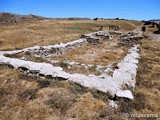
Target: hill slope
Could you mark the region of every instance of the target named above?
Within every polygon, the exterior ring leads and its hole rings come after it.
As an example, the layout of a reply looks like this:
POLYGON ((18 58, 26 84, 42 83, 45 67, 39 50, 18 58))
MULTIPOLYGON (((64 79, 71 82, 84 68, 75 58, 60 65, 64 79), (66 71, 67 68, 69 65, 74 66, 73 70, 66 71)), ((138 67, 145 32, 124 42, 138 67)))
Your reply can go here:
POLYGON ((18 23, 27 22, 38 20, 43 20, 48 18, 43 17, 30 14, 28 15, 22 15, 14 14, 3 12, 4 13, 0 13, 0 24, 14 24, 18 23))

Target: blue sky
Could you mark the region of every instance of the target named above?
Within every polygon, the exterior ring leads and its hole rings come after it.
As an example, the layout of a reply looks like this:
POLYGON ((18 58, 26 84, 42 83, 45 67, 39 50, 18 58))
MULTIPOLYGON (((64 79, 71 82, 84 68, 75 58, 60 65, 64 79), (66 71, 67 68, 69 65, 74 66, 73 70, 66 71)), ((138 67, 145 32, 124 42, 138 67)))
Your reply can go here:
POLYGON ((86 17, 93 18, 97 17, 110 18, 117 18, 115 17, 130 19, 144 20, 155 19, 160 19, 160 0, 0 0, 0 12, 8 12, 20 14, 32 14, 44 16, 49 17, 86 17))

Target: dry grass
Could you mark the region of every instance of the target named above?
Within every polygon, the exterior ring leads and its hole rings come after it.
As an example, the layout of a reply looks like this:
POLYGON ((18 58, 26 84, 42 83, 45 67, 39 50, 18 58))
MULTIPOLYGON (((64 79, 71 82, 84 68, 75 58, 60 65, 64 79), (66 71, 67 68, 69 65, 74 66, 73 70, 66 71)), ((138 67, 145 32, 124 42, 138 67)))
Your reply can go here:
MULTIPOLYGON (((160 93, 160 81, 159 83, 160 77, 160 71, 159 73, 160 65, 160 50, 159 48, 160 42, 157 37, 156 37, 152 34, 148 34, 148 33, 146 34, 151 36, 150 37, 141 41, 142 43, 142 45, 140 47, 140 60, 138 66, 138 73, 136 79, 136 87, 134 93, 134 97, 135 97, 133 101, 131 101, 127 99, 120 99, 119 102, 119 106, 118 111, 122 112, 120 113, 139 114, 159 114, 160 112, 160 99, 159 101, 160 93)), ((151 118, 132 118, 130 119, 137 120, 157 120, 159 119, 155 117, 151 118)))
POLYGON ((86 64, 90 64, 106 66, 113 63, 114 62, 121 60, 122 60, 127 53, 129 47, 123 46, 113 46, 109 44, 115 44, 119 42, 117 41, 104 41, 106 42, 102 42, 102 44, 96 45, 89 45, 91 44, 84 45, 76 49, 73 49, 61 55, 50 58, 52 59, 64 61, 66 60, 73 61, 86 64))
MULTIPOLYGON (((127 30, 132 30, 136 27, 134 25, 134 27, 130 24, 127 23, 131 21, 123 21, 119 20, 119 21, 114 20, 110 21, 110 20, 103 21, 83 20, 76 21, 60 20, 50 20, 46 21, 40 21, 28 23, 24 23, 16 25, 1 25, 0 28, 0 43, 1 47, 0 50, 20 49, 23 48, 36 45, 45 45, 54 44, 62 42, 66 42, 71 41, 80 37, 81 35, 82 34, 91 32, 96 31, 98 31, 100 25, 101 26, 107 26, 111 24, 112 23, 113 24, 123 26, 120 28, 127 30)), ((135 24, 136 23, 142 24, 139 22, 134 21, 135 24)))
POLYGON ((71 73, 78 73, 87 74, 85 75, 91 74, 100 75, 100 73, 97 69, 96 71, 96 66, 99 65, 103 66, 112 65, 123 59, 127 53, 129 48, 128 46, 117 46, 118 40, 104 40, 101 44, 95 45, 87 44, 75 49, 70 50, 65 53, 61 54, 63 55, 54 56, 49 58, 51 60, 58 60, 59 62, 55 64, 52 65, 56 66, 57 65, 63 68, 66 72, 71 73), (62 61, 72 61, 77 62, 81 64, 91 64, 94 66, 85 68, 87 67, 85 67, 80 65, 75 65, 71 66, 70 65, 62 61), (111 45, 114 44, 116 45, 111 45))
MULTIPOLYGON (((85 100, 81 99, 78 99, 84 94, 89 91, 93 91, 82 87, 75 84, 69 83, 66 81, 49 80, 45 79, 45 80, 39 78, 35 76, 31 76, 22 74, 20 71, 16 70, 13 71, 12 69, 1 65, 0 68, 0 83, 1 81, 0 88, 0 116, 1 120, 17 120, 30 119, 34 120, 38 119, 43 120, 55 119, 58 120, 66 118, 70 118, 71 111, 75 109, 79 109, 78 110, 77 113, 74 112, 74 114, 78 114, 79 111, 83 111, 84 109, 81 105, 85 105, 85 103, 89 103, 90 108, 86 107, 86 110, 91 109, 87 112, 89 113, 82 112, 82 118, 84 118, 91 112, 94 114, 86 118, 90 119, 99 114, 99 110, 106 106, 104 102, 102 100, 91 97, 91 95, 87 96, 88 94, 84 96, 86 96, 85 100), (51 81, 50 82, 48 86, 48 82, 46 87, 46 82, 42 82, 42 81, 51 81)), ((99 93, 96 93, 97 97, 99 93)), ((96 94, 94 92, 93 95, 95 95, 96 94)))
POLYGON ((95 99, 95 97, 94 99, 90 93, 87 93, 85 94, 74 103, 69 111, 68 110, 67 117, 72 118, 74 118, 76 120, 96 120, 96 119, 99 115, 99 110, 101 110, 105 108, 106 107, 107 107, 105 103, 101 101, 95 99))
POLYGON ((1 66, 0 73, 1 73, 0 80, 1 83, 0 88, 0 116, 1 120, 20 120, 27 119, 38 120, 36 119, 44 120, 48 120, 52 119, 59 120, 73 118, 77 120, 97 120, 110 119, 115 120, 118 118, 124 120, 126 119, 122 113, 116 110, 110 109, 107 103, 109 98, 103 93, 93 90, 81 87, 81 86, 65 81, 50 80, 50 85, 42 88, 39 84, 39 81, 49 81, 46 79, 41 79, 37 77, 22 74, 20 71, 16 70, 13 71, 12 69, 5 66, 1 66))
POLYGON ((159 47, 160 45, 160 41, 152 35, 151 34, 151 39, 147 39, 142 41, 142 46, 140 46, 140 50, 141 55, 138 72, 137 79, 135 94, 143 94, 140 96, 144 96, 146 98, 142 100, 138 99, 137 104, 138 110, 136 107, 136 112, 141 113, 150 113, 159 114, 160 112, 160 99, 159 101, 160 93, 160 81, 159 83, 160 77, 160 71, 159 73, 160 67, 160 51, 159 47), (145 106, 141 107, 139 107, 143 105, 145 106))

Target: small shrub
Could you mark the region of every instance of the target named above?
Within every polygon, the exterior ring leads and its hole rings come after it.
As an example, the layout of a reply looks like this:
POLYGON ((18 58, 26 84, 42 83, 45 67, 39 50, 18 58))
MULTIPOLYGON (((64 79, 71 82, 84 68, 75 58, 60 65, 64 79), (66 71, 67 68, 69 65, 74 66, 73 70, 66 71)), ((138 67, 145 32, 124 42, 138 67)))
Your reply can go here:
POLYGON ((47 62, 44 58, 40 57, 35 57, 31 59, 33 60, 31 61, 40 62, 47 62))
POLYGON ((1 109, 4 105, 2 98, 3 98, 3 97, 6 93, 5 89, 4 88, 0 88, 0 99, 1 97, 0 102, 0 107, 1 109))
POLYGON ((99 111, 99 115, 97 119, 98 120, 126 120, 126 116, 120 112, 111 108, 107 108, 103 109, 99 111))
POLYGON ((97 67, 97 65, 94 65, 88 69, 91 71, 95 71, 97 67))
POLYGON ((18 78, 24 80, 22 79, 29 81, 29 82, 34 81, 39 81, 39 77, 35 76, 31 75, 33 76, 29 76, 28 74, 24 74, 23 72, 19 74, 18 78))
POLYGON ((15 50, 20 50, 24 48, 19 47, 15 47, 15 50))
POLYGON ((36 94, 37 90, 35 89, 27 89, 23 91, 18 94, 18 95, 21 99, 32 100, 36 98, 36 94))
POLYGON ((18 54, 5 54, 6 57, 13 58, 20 58, 22 56, 18 54))
POLYGON ((89 89, 85 88, 82 86, 74 83, 70 83, 71 85, 69 89, 72 93, 79 94, 83 94, 87 92, 88 92, 89 89))
POLYGON ((64 81, 61 81, 53 79, 53 80, 50 81, 50 86, 54 88, 58 88, 63 87, 64 89, 65 85, 63 82, 64 81))
POLYGON ((44 88, 50 86, 51 82, 48 80, 40 80, 38 81, 39 85, 39 88, 44 88))
MULTIPOLYGON (((134 110, 139 111, 145 108, 147 107, 145 106, 147 106, 145 102, 146 100, 146 98, 143 93, 135 93, 134 97, 135 95, 135 97, 133 101, 126 98, 118 98, 119 103, 118 104, 119 107, 118 110, 123 113, 129 113, 133 111, 134 110)), ((148 107, 150 107, 149 105, 148 107)))
POLYGON ((5 93, 5 92, 4 88, 0 88, 0 99, 5 93))
POLYGON ((118 110, 119 111, 122 113, 130 113, 132 110, 133 105, 132 107, 131 104, 132 101, 126 98, 118 98, 118 107, 119 105, 118 110))
POLYGON ((59 90, 61 91, 59 92, 55 92, 49 95, 49 99, 46 101, 44 102, 52 108, 55 108, 60 110, 62 112, 66 111, 75 101, 76 97, 75 95, 69 92, 59 90))
POLYGON ((93 65, 93 66, 89 68, 89 70, 92 74, 93 73, 98 76, 99 74, 100 76, 101 72, 96 70, 97 66, 98 65, 93 65))
POLYGON ((30 56, 31 56, 31 52, 27 52, 29 51, 25 52, 25 55, 30 56))
POLYGON ((67 69, 69 65, 68 63, 62 61, 57 64, 64 69, 67 69))
POLYGON ((142 93, 138 92, 140 93, 135 93, 134 97, 135 95, 135 98, 131 104, 131 107, 136 110, 138 111, 145 108, 146 106, 146 102, 145 104, 146 98, 146 96, 142 93))
POLYGON ((91 89, 91 92, 94 98, 96 98, 102 100, 106 102, 108 99, 108 95, 107 94, 97 90, 93 89, 92 91, 91 89))
POLYGON ((0 101, 0 110, 4 105, 2 101, 0 101))

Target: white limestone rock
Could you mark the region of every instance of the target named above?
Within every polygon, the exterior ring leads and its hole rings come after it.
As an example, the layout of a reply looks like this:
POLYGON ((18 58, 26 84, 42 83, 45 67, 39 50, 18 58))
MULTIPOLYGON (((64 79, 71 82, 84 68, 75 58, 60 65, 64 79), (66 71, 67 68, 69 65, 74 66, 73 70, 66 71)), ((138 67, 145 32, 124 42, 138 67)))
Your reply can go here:
POLYGON ((132 92, 129 90, 119 90, 121 91, 117 91, 116 94, 117 97, 123 97, 121 98, 125 97, 123 98, 128 98, 132 100, 134 98, 132 92))

